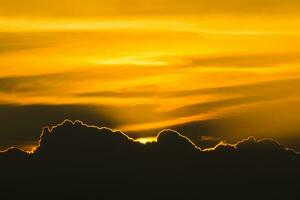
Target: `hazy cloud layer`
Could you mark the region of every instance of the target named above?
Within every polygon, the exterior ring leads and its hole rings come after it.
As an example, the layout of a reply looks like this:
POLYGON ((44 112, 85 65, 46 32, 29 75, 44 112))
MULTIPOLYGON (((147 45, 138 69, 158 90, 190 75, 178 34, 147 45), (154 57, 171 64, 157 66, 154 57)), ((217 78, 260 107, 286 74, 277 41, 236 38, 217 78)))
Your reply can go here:
POLYGON ((235 0, 223 1, 225 0, 215 0, 211 1, 195 0, 180 1, 162 0, 114 0, 109 2, 89 0, 82 3, 81 1, 73 0, 54 1, 46 0, 42 2, 35 0, 26 1, 18 0, 13 1, 5 0, 0 0, 1 8, 0 13, 5 16, 55 16, 53 17, 62 16, 74 17, 87 16, 119 15, 117 14, 130 15, 170 15, 174 14, 203 15, 207 14, 218 15, 255 14, 284 14, 297 13, 299 10, 299 2, 296 0, 288 0, 284 1, 276 0, 272 1, 266 0, 246 0, 242 2, 235 0))

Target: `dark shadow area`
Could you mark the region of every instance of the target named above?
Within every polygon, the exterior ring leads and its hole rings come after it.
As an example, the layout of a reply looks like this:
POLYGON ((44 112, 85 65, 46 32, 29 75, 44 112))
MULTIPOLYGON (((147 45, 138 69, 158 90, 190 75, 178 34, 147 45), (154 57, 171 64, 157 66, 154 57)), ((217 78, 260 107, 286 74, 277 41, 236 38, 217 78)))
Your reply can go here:
POLYGON ((41 136, 40 145, 33 153, 29 154, 14 148, 0 154, 1 184, 0 199, 271 199, 275 198, 290 199, 296 199, 300 197, 299 190, 300 168, 300 155, 273 140, 257 140, 249 138, 234 145, 221 144, 210 150, 202 150, 187 138, 172 130, 162 131, 158 136, 156 142, 144 145, 134 141, 122 132, 86 125, 78 121, 74 123, 70 121, 65 122, 51 129, 45 127, 41 136))

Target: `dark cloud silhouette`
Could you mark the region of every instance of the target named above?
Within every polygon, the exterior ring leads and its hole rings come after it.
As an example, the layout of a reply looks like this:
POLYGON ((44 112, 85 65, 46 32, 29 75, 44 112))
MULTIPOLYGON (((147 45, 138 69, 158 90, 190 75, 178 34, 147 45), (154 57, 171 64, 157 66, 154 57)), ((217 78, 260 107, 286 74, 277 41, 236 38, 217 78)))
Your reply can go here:
POLYGON ((40 139, 40 145, 32 154, 27 154, 15 148, 10 149, 5 152, 0 153, 1 187, 1 198, 17 199, 21 198, 40 199, 103 199, 175 199, 208 198, 212 199, 221 198, 240 199, 269 198, 273 197, 295 199, 299 198, 297 181, 300 177, 299 167, 300 163, 300 155, 271 139, 259 140, 249 138, 234 145, 223 143, 210 150, 202 150, 187 138, 172 130, 162 131, 157 137, 157 142, 144 145, 136 142, 123 133, 106 128, 99 128, 95 126, 89 126, 79 121, 67 121, 54 127, 44 129, 40 139))
POLYGON ((1 133, 0 138, 0 145, 2 149, 9 146, 16 146, 21 147, 25 145, 29 146, 36 143, 39 137, 39 133, 42 128, 48 124, 53 125, 57 124, 65 119, 69 119, 73 120, 78 119, 85 121, 89 121, 94 124, 101 124, 104 126, 115 127, 114 119, 113 121, 109 115, 105 111, 108 109, 104 106, 96 106, 96 113, 95 110, 95 106, 87 105, 8 105, 2 104, 4 105, 0 105, 0 121, 2 122, 0 126, 1 133), (18 121, 18 126, 12 125, 12 122, 18 121))
MULTIPOLYGON (((11 146, 16 146, 20 148, 27 149, 32 145, 36 144, 39 137, 40 130, 47 124, 54 125, 65 119, 87 121, 98 126, 105 126, 114 128, 126 124, 143 123, 151 121, 159 121, 160 119, 154 105, 146 105, 123 107, 88 105, 6 105, 0 105, 0 128, 1 132, 0 137, 0 151, 11 146), (126 113, 136 113, 136 118, 128 120, 126 118, 126 113), (12 122, 18 122, 18 126, 12 125, 12 122), (109 113, 121 113, 116 115, 112 115, 109 113), (121 121, 125 118, 127 121, 121 121), (143 115, 146 111, 147 115, 143 115)), ((253 108, 248 111, 236 113, 229 116, 221 116, 218 118, 200 121, 196 121, 188 123, 166 127, 178 131, 188 137, 195 143, 205 148, 215 146, 220 140, 214 141, 203 140, 201 136, 208 136, 218 138, 234 143, 250 135, 260 138, 271 137, 299 151, 300 148, 299 137, 298 117, 300 113, 299 100, 275 104, 265 105, 262 110, 253 108)), ((222 108, 226 105, 231 106, 235 104, 252 103, 248 98, 239 98, 222 101, 189 106, 180 108, 168 113, 175 115, 179 111, 184 117, 190 114, 215 111, 215 109, 222 108)), ((162 129, 154 129, 146 131, 130 131, 125 133, 134 138, 154 136, 162 129)), ((256 100, 254 96, 252 100, 256 100)))
POLYGON ((20 148, 33 146, 38 140, 40 131, 44 126, 57 124, 65 119, 87 121, 98 126, 116 127, 125 123, 143 123, 155 118, 155 120, 159 120, 160 118, 155 111, 153 105, 147 105, 121 106, 109 106, 78 104, 50 105, 44 104, 26 105, 2 104, 0 107, 0 122, 1 120, 0 128, 1 132, 0 137, 0 150, 12 146, 16 146, 20 148), (123 123, 124 113, 130 113, 128 112, 136 113, 137 119, 127 119, 123 123), (18 122, 18 126, 12 125, 12 122, 18 122), (147 116, 142 112, 148 112, 147 116), (122 113, 112 115, 111 113, 122 113))

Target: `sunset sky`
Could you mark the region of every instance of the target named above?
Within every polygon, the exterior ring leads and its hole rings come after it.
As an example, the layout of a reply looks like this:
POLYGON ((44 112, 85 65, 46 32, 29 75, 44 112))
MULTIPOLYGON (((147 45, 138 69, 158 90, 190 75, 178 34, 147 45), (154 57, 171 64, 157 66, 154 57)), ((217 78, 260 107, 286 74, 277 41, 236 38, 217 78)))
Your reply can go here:
POLYGON ((227 140, 236 141, 248 136, 280 138, 284 142, 294 145, 293 138, 299 137, 300 126, 298 119, 300 112, 300 1, 296 0, 184 0, 112 0, 108 1, 96 0, 0 0, 0 121, 0 147, 14 145, 25 147, 35 144, 43 126, 54 125, 66 118, 121 130, 133 137, 152 137, 165 128, 175 129, 195 140, 227 140))

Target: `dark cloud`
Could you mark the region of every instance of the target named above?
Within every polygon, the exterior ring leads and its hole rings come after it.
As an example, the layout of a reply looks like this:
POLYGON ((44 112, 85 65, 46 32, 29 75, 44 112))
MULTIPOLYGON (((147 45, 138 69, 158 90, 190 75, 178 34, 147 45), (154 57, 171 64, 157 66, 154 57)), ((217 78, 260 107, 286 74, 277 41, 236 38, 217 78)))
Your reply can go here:
POLYGON ((27 105, 5 104, 0 104, 0 122, 1 120, 0 128, 1 132, 0 137, 0 150, 12 146, 28 149, 37 142, 41 130, 44 126, 57 124, 65 119, 87 121, 100 127, 105 126, 114 128, 121 125, 135 123, 144 123, 150 120, 160 120, 159 116, 154 118, 157 114, 154 110, 154 105, 117 106, 94 105, 80 104, 50 105, 45 104, 27 105), (131 112, 135 113, 136 118, 130 119, 125 117, 131 112), (15 121, 19 125, 13 125, 15 121), (149 114, 144 115, 144 111, 149 114))
POLYGON ((65 119, 91 121, 91 123, 98 124, 102 126, 107 126, 112 127, 116 125, 106 112, 107 108, 98 106, 95 112, 95 106, 83 105, 30 105, 26 106, 18 105, 0 105, 0 121, 2 122, 0 126, 1 133, 0 136, 0 145, 2 149, 8 146, 17 146, 21 147, 25 145, 35 144, 39 137, 40 131, 44 126, 51 124, 56 124, 65 119), (13 122, 19 122, 15 126, 13 122))
POLYGON ((5 172, 1 176, 2 180, 0 185, 2 189, 1 197, 14 199, 19 198, 42 199, 99 198, 108 198, 112 199, 123 198, 139 199, 147 193, 146 199, 187 198, 223 198, 228 195, 232 199, 240 199, 241 195, 247 194, 248 199, 258 197, 265 198, 272 196, 288 198, 298 198, 297 181, 300 177, 299 169, 300 163, 300 156, 273 140, 257 140, 249 138, 234 145, 226 144, 221 144, 209 151, 202 151, 187 138, 172 130, 165 130, 158 135, 157 142, 144 145, 134 141, 120 131, 113 131, 107 128, 101 128, 86 125, 79 121, 74 122, 67 121, 50 129, 45 128, 41 137, 40 146, 33 154, 26 154, 15 148, 10 149, 6 152, 0 153, 0 171, 5 172))

